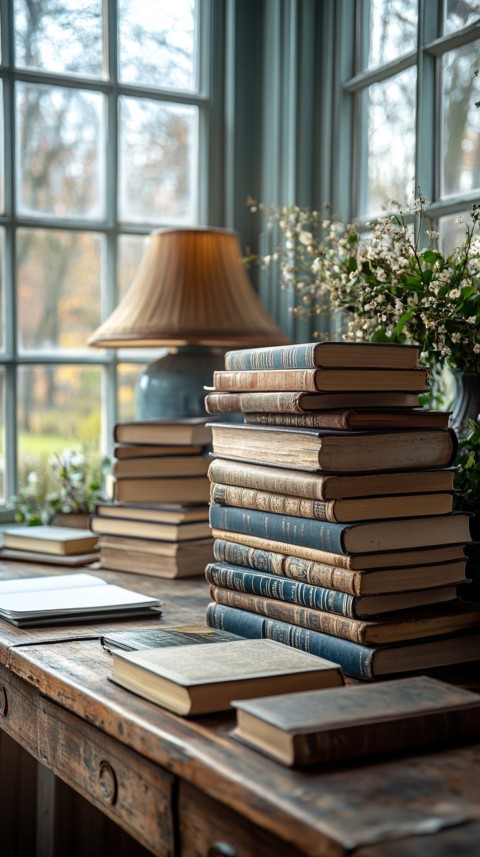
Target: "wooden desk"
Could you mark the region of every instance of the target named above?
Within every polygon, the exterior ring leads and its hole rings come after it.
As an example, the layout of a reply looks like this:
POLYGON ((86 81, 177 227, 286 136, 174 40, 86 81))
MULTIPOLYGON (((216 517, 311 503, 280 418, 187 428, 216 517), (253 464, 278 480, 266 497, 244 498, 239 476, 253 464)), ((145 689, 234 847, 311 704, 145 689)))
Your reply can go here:
MULTIPOLYGON (((110 656, 103 651, 98 638, 108 625, 22 631, 0 622, 0 726, 27 751, 153 853, 165 857, 271 857, 309 855, 372 857, 414 855, 479 855, 480 849, 480 744, 373 762, 367 766, 345 766, 323 771, 293 772, 235 742, 228 734, 234 723, 233 714, 204 717, 191 721, 180 718, 108 682, 110 656)), ((209 590, 203 580, 162 581, 111 573, 103 577, 146 592, 157 592, 165 602, 162 624, 203 623, 209 590)), ((33 574, 33 567, 7 565, 4 576, 33 574)))

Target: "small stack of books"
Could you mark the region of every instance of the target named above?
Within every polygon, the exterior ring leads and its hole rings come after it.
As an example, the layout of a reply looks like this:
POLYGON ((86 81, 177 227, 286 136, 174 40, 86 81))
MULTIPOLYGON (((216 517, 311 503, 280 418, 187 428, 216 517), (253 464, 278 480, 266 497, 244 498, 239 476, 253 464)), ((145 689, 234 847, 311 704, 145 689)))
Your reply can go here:
POLYGON ((207 611, 207 624, 248 637, 267 636, 340 663, 347 674, 366 679, 480 659, 480 606, 459 600, 456 586, 466 582, 464 546, 470 541, 469 515, 452 511, 453 467, 458 440, 448 425, 449 413, 418 407, 418 395, 427 388, 427 372, 419 366, 417 347, 352 343, 309 344, 227 352, 224 371, 217 371, 205 404, 210 413, 244 412, 244 424, 212 424, 214 458, 209 469, 212 529, 215 561, 205 569, 213 600, 207 611))
POLYGON ((3 530, 3 547, 0 553, 1 559, 10 559, 25 562, 44 562, 48 564, 75 567, 87 565, 98 560, 98 537, 90 530, 63 526, 46 525, 42 526, 16 526, 3 530))
POLYGON ((202 574, 206 563, 212 556, 212 541, 208 520, 208 460, 206 453, 211 441, 211 431, 204 417, 171 421, 154 421, 116 424, 114 431, 114 463, 108 492, 112 502, 98 504, 90 520, 91 529, 100 537, 100 563, 103 568, 171 578, 202 574))

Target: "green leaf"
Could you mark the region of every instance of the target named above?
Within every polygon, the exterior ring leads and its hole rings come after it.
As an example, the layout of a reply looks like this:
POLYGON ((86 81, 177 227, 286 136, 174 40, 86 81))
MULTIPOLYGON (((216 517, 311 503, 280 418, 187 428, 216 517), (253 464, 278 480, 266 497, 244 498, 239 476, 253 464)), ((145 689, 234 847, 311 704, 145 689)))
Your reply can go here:
POLYGON ((400 317, 394 329, 394 332, 396 335, 402 333, 403 329, 415 312, 415 308, 411 307, 400 317))

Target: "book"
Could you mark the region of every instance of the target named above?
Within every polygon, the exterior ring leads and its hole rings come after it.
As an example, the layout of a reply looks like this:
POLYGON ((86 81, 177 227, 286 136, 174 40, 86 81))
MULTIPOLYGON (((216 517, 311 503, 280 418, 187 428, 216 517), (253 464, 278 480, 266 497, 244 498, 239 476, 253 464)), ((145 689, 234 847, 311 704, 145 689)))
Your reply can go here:
MULTIPOLYGON (((348 640, 362 645, 377 646, 416 640, 444 635, 478 628, 480 619, 480 605, 473 602, 457 601, 444 605, 436 604, 388 613, 376 619, 357 619, 297 605, 275 599, 219 587, 210 586, 211 601, 237 609, 258 614, 287 623, 348 640)), ((454 592, 450 592, 450 600, 454 596, 454 592)))
POLYGON ((272 512, 334 522, 351 522, 364 520, 449 514, 453 508, 453 494, 441 493, 382 496, 374 496, 359 498, 338 499, 326 501, 304 498, 272 492, 260 491, 253 488, 245 488, 212 482, 210 486, 210 503, 272 512))
POLYGON ((212 559, 212 552, 213 542, 211 538, 198 539, 180 542, 161 542, 154 540, 131 539, 114 536, 110 537, 102 537, 100 543, 100 564, 102 568, 130 573, 142 574, 166 579, 183 578, 203 575, 206 563, 212 559))
POLYGON ((344 410, 332 410, 306 414, 270 413, 263 412, 255 413, 246 413, 244 419, 246 424, 312 428, 319 428, 341 430, 346 431, 415 428, 421 429, 428 428, 447 429, 449 424, 450 413, 445 411, 436 411, 424 409, 400 410, 375 410, 371 409, 357 410, 351 408, 344 410))
POLYGON ((369 392, 395 391, 417 393, 425 392, 428 388, 427 370, 423 368, 404 369, 350 368, 343 369, 318 368, 316 369, 294 369, 257 371, 253 370, 241 371, 215 370, 213 374, 213 386, 215 390, 246 392, 250 391, 329 392, 362 391, 369 392))
POLYGON ((18 550, 35 551, 41 553, 59 555, 68 555, 92 552, 97 547, 98 537, 88 529, 81 529, 48 525, 43 526, 17 526, 5 529, 3 535, 3 547, 18 550))
POLYGON ((177 524, 177 523, 145 521, 138 519, 116 518, 93 514, 90 518, 90 526, 93 532, 99 535, 119 535, 125 538, 129 537, 147 539, 177 541, 207 537, 211 534, 208 521, 196 521, 177 524))
POLYGON ((139 629, 110 632, 100 638, 101 645, 108 652, 118 649, 125 651, 136 651, 154 648, 166 648, 172 646, 180 646, 206 643, 227 642, 244 638, 237 635, 211 628, 205 625, 187 625, 183 626, 165 626, 160 629, 158 628, 139 629))
POLYGON ((390 551, 447 544, 464 544, 470 541, 469 514, 457 512, 448 515, 358 522, 346 524, 329 522, 284 515, 215 504, 210 506, 210 523, 212 528, 254 535, 269 539, 323 550, 338 554, 361 554, 390 551))
POLYGON ((208 520, 208 504, 201 504, 184 506, 180 505, 167 506, 130 503, 111 503, 103 502, 96 504, 95 514, 111 518, 148 521, 177 524, 208 520))
POLYGON ((351 570, 365 570, 423 565, 465 559, 466 545, 462 543, 421 546, 415 549, 398 549, 387 551, 370 552, 353 555, 344 554, 298 544, 293 544, 287 541, 278 541, 268 538, 260 537, 247 533, 224 530, 212 527, 212 538, 219 540, 224 540, 255 549, 277 552, 281 554, 351 570))
POLYGON ((365 646, 345 639, 265 617, 261 615, 211 602, 207 608, 206 619, 208 626, 238 634, 243 637, 273 639, 284 644, 339 663, 344 673, 360 680, 373 680, 384 677, 480 660, 480 631, 475 630, 461 634, 378 647, 365 646))
POLYGON ((234 461, 217 457, 210 464, 208 472, 209 481, 225 484, 288 495, 326 501, 334 499, 400 494, 453 492, 454 468, 422 470, 420 479, 418 470, 392 471, 385 473, 361 474, 348 475, 311 473, 273 466, 234 461))
POLYGON ((453 463, 458 446, 456 435, 452 430, 416 430, 345 433, 340 431, 283 427, 257 426, 242 424, 217 424, 212 426, 214 455, 233 460, 264 464, 296 470, 317 470, 326 473, 353 473, 436 468, 447 467, 453 463))
POLYGON ((480 733, 480 695, 428 676, 418 676, 391 680, 376 684, 327 689, 321 692, 307 691, 295 695, 283 694, 263 699, 254 699, 231 702, 237 715, 232 736, 287 766, 325 765, 405 751, 412 753, 421 748, 477 738, 480 733))
POLYGON ((211 441, 211 433, 205 418, 201 417, 173 420, 157 420, 117 423, 114 428, 114 442, 118 444, 148 444, 159 445, 164 444, 187 445, 208 445, 211 441))
POLYGON ((230 589, 283 602, 287 602, 309 608, 352 618, 363 619, 426 605, 452 601, 456 598, 457 591, 455 586, 445 586, 434 589, 420 589, 389 594, 375 594, 364 596, 355 596, 338 591, 272 574, 225 563, 211 562, 206 565, 205 576, 208 583, 216 587, 230 589))
POLYGON ((227 710, 233 697, 239 698, 343 685, 343 676, 338 665, 292 649, 288 652, 279 644, 270 640, 252 640, 243 639, 207 645, 196 644, 127 652, 112 650, 113 666, 111 679, 116 683, 180 715, 191 716, 227 710))
POLYGON ((290 391, 278 392, 269 391, 255 392, 219 392, 208 386, 204 402, 206 411, 211 414, 248 412, 284 413, 301 414, 313 411, 333 409, 366 408, 415 408, 419 405, 418 394, 392 391, 373 392, 349 392, 311 393, 290 391))
POLYGON ((93 575, 79 573, 74 574, 4 580, 0 581, 0 617, 19 627, 25 627, 104 618, 118 618, 151 615, 158 616, 160 612, 160 600, 113 584, 108 584, 102 579, 93 575))
POLYGON ((203 476, 159 477, 130 478, 110 479, 108 485, 108 495, 116 503, 156 503, 161 504, 176 503, 180 504, 197 503, 208 503, 209 491, 209 486, 207 478, 203 476))
POLYGON ((466 584, 466 557, 435 564, 402 566, 389 568, 354 570, 262 549, 258 549, 217 538, 213 544, 213 555, 215 560, 276 575, 280 575, 304 584, 309 584, 353 596, 372 596, 457 585, 466 584))
POLYGON ((45 564, 72 568, 76 568, 89 565, 98 561, 99 557, 99 550, 84 553, 74 554, 50 554, 38 551, 30 551, 4 548, 0 550, 0 559, 5 560, 13 560, 23 562, 29 562, 37 564, 45 564))
POLYGON ((337 341, 328 341, 255 348, 240 349, 227 351, 225 355, 225 370, 259 370, 328 367, 337 368, 344 367, 348 368, 353 367, 414 368, 418 365, 419 349, 414 345, 400 345, 385 343, 361 343, 337 341))
POLYGON ((209 460, 202 456, 186 456, 177 455, 173 456, 161 456, 146 458, 127 458, 114 461, 112 472, 114 477, 119 478, 158 477, 194 476, 207 474, 209 460))
POLYGON ((184 456, 191 455, 201 455, 204 450, 204 446, 200 445, 191 445, 185 444, 181 445, 173 443, 174 444, 115 444, 113 448, 113 457, 117 459, 148 458, 160 456, 169 456, 180 455, 184 456))

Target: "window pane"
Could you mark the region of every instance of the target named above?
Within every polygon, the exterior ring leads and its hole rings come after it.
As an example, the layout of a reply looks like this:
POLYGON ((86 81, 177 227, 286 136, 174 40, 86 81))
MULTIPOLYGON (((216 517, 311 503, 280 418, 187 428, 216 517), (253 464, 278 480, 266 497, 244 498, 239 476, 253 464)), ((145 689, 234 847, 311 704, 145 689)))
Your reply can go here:
POLYGON ((18 420, 18 451, 20 472, 35 469, 39 461, 49 460, 54 454, 69 449, 85 449, 97 454, 100 449, 101 425, 101 370, 97 367, 56 366, 39 365, 18 368, 17 416, 18 420))
POLYGON ((160 89, 190 90, 197 89, 196 59, 196 0, 178 0, 174 3, 169 0, 151 0, 148 4, 143 0, 119 0, 119 77, 125 82, 151 86, 160 89))
POLYGON ((466 231, 467 225, 471 225, 471 211, 465 211, 458 214, 443 217, 439 219, 439 224, 438 228, 439 234, 439 241, 441 249, 448 254, 452 252, 454 248, 464 243, 466 238, 466 231))
POLYGON ((368 54, 368 67, 372 67, 392 61, 401 55, 415 49, 417 37, 417 0, 370 0, 370 38, 368 54))
POLYGON ((0 81, 0 210, 3 214, 5 211, 5 187, 4 164, 4 151, 5 147, 4 140, 4 112, 3 81, 0 81))
POLYGON ((15 0, 15 61, 17 66, 51 72, 65 72, 99 76, 102 72, 103 55, 102 32, 102 0, 51 0, 44 2, 25 0, 15 0))
POLYGON ((7 487, 6 483, 5 464, 5 372, 2 367, 0 370, 0 502, 6 503, 6 491, 7 487))
POLYGON ((136 419, 135 406, 135 387, 137 379, 144 366, 141 364, 135 364, 123 363, 118 365, 118 405, 119 421, 132 421, 136 419))
POLYGON ((367 124, 367 162, 366 166, 367 186, 362 195, 360 215, 380 213, 386 201, 394 199, 402 204, 406 201, 411 202, 414 188, 415 116, 416 104, 415 99, 416 69, 411 69, 384 82, 372 85, 363 96, 363 119, 367 124))
POLYGON ((450 52, 443 57, 443 176, 442 191, 443 195, 466 192, 480 186, 480 109, 474 105, 480 101, 480 78, 474 74, 479 64, 480 40, 450 52))
POLYGON ((122 98, 120 105, 120 117, 119 132, 120 139, 119 190, 120 219, 124 221, 191 223, 196 221, 196 210, 198 111, 195 106, 180 106, 131 98, 122 98))
POLYGON ((473 23, 479 19, 480 15, 478 0, 446 0, 445 23, 444 27, 445 33, 455 32, 460 29, 473 23))
POLYGON ((23 229, 18 231, 17 246, 18 308, 19 346, 21 350, 85 349, 87 338, 100 322, 101 238, 93 233, 37 229, 23 229))
POLYGON ((104 167, 102 155, 104 149, 103 116, 103 95, 67 88, 17 83, 17 117, 18 129, 17 146, 18 178, 17 185, 18 207, 21 213, 46 213, 59 216, 80 216, 101 217, 104 210, 103 194, 104 180, 104 167))
POLYGON ((5 270, 4 262, 5 256, 5 230, 0 227, 0 351, 4 351, 5 347, 5 290, 4 286, 5 278, 4 274, 5 270))
POLYGON ((145 252, 147 236, 131 236, 124 235, 119 237, 118 242, 118 272, 117 276, 118 282, 118 301, 122 298, 128 289, 134 278, 141 260, 145 252))

